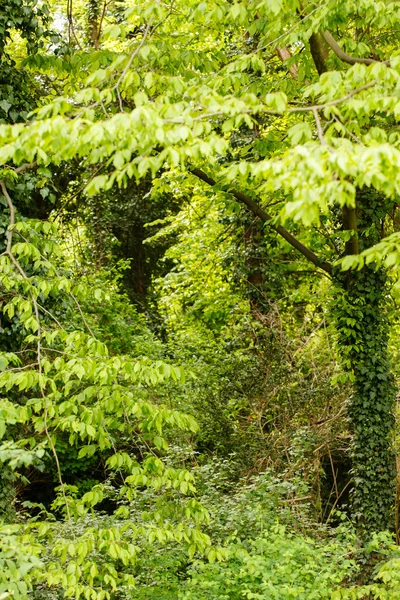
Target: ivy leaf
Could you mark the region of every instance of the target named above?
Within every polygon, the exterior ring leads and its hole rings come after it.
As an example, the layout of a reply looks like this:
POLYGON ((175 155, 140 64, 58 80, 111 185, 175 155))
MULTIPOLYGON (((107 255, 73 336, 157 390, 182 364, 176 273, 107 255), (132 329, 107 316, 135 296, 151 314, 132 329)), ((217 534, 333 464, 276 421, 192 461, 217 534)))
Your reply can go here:
POLYGON ((8 112, 12 105, 13 104, 9 102, 5 99, 1 101, 0 102, 0 106, 7 114, 8 112))

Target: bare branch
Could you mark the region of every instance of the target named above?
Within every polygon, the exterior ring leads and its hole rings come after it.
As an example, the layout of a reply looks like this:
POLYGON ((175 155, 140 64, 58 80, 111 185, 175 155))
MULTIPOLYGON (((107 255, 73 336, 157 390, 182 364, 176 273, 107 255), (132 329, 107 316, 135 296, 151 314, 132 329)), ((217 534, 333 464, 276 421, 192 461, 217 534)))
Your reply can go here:
POLYGON ((17 167, 13 169, 15 173, 19 174, 28 169, 35 168, 37 165, 37 161, 35 161, 31 163, 24 163, 18 167, 17 167))
POLYGON ((9 230, 6 248, 5 253, 11 253, 12 240, 13 234, 13 228, 15 224, 15 209, 10 196, 6 187, 4 180, 0 180, 0 185, 2 193, 7 201, 8 207, 10 211, 9 230))
POLYGON ((121 95, 118 87, 116 87, 116 90, 119 103, 120 111, 123 112, 123 103, 121 95))
POLYGON ((333 51, 338 58, 342 61, 348 64, 353 65, 357 63, 369 65, 379 62, 388 66, 390 66, 390 60, 380 61, 375 59, 367 58, 360 58, 351 56, 344 52, 340 46, 329 31, 323 31, 322 35, 327 43, 333 51))
MULTIPOLYGON (((269 214, 264 211, 260 205, 256 203, 253 199, 239 191, 233 189, 227 189, 226 192, 231 194, 240 202, 244 204, 250 209, 252 213, 259 217, 263 221, 269 224, 271 228, 277 232, 282 237, 294 248, 300 252, 308 260, 316 266, 329 274, 332 272, 332 266, 330 263, 320 260, 314 252, 303 244, 282 226, 273 224, 273 219, 269 214)), ((201 170, 196 168, 188 170, 194 175, 212 187, 218 183, 201 170)))
POLYGON ((316 123, 317 129, 318 137, 322 145, 328 146, 323 134, 323 130, 321 124, 321 122, 317 109, 314 109, 313 112, 316 123))

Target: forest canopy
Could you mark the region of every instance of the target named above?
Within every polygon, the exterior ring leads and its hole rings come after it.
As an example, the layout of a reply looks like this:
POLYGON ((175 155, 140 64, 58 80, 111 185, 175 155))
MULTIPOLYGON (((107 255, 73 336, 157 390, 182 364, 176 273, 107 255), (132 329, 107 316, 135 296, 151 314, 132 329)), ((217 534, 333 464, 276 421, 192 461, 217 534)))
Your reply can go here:
POLYGON ((400 267, 400 6, 391 1, 197 0, 4 0, 0 10, 0 599, 185 600, 400 598, 400 521, 398 386, 400 375, 399 271, 400 267))

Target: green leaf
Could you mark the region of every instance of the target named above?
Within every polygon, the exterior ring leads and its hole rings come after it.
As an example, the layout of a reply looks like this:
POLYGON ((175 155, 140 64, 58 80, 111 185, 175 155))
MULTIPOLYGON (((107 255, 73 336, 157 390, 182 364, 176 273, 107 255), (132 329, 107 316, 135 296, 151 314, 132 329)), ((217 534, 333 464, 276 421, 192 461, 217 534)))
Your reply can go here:
POLYGON ((0 106, 7 114, 8 112, 12 105, 13 104, 8 101, 9 100, 3 99, 4 100, 0 101, 0 106))

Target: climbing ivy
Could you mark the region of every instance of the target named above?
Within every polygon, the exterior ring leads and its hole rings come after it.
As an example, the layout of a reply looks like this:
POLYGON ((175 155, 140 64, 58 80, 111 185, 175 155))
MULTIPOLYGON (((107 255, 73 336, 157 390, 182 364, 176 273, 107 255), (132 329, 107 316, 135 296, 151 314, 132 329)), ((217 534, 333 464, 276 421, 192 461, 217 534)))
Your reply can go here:
POLYGON ((349 402, 348 412, 351 432, 353 436, 352 447, 353 469, 353 483, 352 506, 353 514, 364 533, 388 529, 393 526, 393 515, 395 492, 395 458, 393 446, 395 387, 390 371, 387 346, 388 338, 388 321, 384 311, 387 298, 387 278, 383 269, 377 269, 372 266, 368 266, 352 275, 350 287, 345 291, 341 291, 336 299, 336 320, 341 352, 345 367, 350 372, 353 379, 353 392, 349 402))
MULTIPOLYGON (((378 531, 392 528, 395 497, 395 455, 393 443, 396 386, 392 375, 388 353, 389 322, 388 317, 389 280, 385 267, 372 263, 358 270, 337 275, 337 280, 341 285, 341 290, 335 299, 335 313, 340 349, 344 367, 350 375, 353 386, 353 392, 349 400, 348 413, 350 428, 352 435, 352 472, 353 478, 352 511, 362 536, 378 531)), ((389 201, 378 194, 367 190, 357 190, 358 242, 362 251, 378 242, 381 236, 385 217, 389 208, 389 201)))

